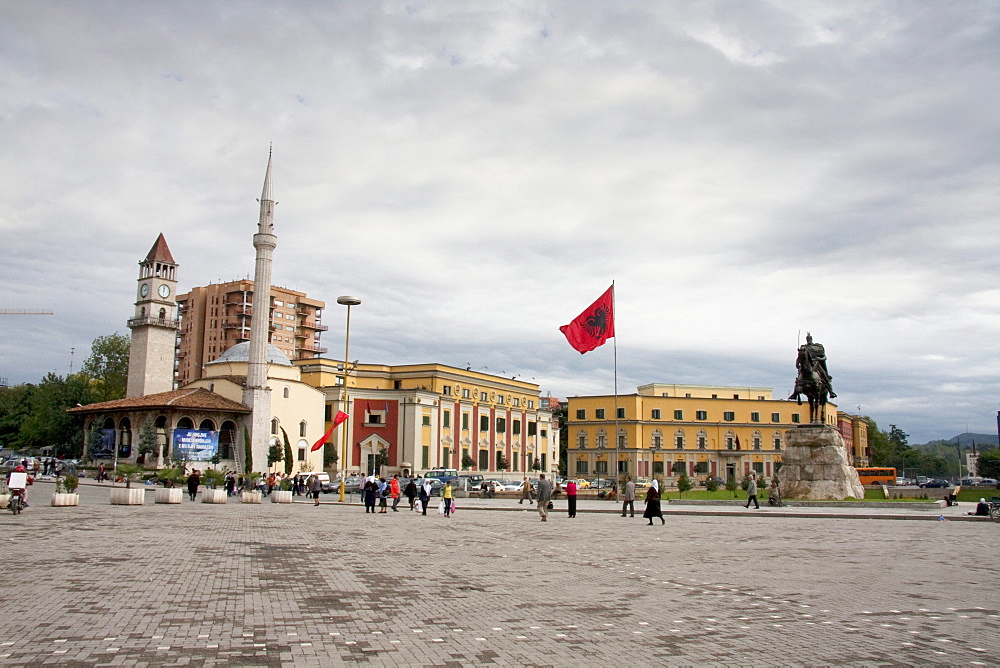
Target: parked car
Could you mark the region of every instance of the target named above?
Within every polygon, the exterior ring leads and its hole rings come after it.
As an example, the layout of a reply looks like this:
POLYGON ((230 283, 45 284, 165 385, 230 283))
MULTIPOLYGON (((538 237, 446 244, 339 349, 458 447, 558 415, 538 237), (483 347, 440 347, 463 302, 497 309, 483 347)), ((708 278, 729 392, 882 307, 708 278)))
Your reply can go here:
POLYGON ((920 485, 921 488, 946 488, 952 486, 947 480, 937 479, 931 479, 926 482, 920 485))
POLYGON ((596 489, 600 490, 605 489, 609 489, 616 482, 610 479, 596 478, 598 479, 591 480, 589 486, 590 489, 596 489))
POLYGON ((588 489, 591 485, 590 481, 580 478, 582 479, 576 479, 575 481, 579 489, 588 489))

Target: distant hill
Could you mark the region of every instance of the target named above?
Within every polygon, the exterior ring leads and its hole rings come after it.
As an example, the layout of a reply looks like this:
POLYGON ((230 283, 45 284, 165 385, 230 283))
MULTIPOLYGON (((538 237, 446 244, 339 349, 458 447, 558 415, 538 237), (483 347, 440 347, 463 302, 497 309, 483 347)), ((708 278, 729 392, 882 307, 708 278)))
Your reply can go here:
POLYGON ((945 443, 955 446, 956 444, 960 445, 962 449, 971 449, 974 441, 977 450, 983 447, 989 448, 998 446, 998 434, 962 433, 951 438, 938 440, 923 444, 914 444, 912 447, 918 448, 945 443))

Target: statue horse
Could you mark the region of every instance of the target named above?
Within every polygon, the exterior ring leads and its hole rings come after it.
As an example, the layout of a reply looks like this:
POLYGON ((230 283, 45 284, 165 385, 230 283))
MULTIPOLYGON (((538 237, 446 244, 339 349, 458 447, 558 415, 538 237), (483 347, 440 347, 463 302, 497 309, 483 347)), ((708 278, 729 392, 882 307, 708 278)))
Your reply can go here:
POLYGON ((810 423, 825 423, 825 407, 829 397, 829 388, 828 384, 815 369, 802 369, 800 376, 796 383, 795 391, 792 398, 796 398, 798 405, 802 404, 800 393, 806 396, 810 412, 810 423))

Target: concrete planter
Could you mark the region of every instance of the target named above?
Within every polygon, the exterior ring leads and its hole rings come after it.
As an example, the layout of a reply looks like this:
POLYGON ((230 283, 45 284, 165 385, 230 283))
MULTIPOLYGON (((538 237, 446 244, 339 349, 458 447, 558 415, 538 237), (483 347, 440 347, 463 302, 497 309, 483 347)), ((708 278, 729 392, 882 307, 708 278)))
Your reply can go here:
POLYGON ((273 490, 270 496, 272 503, 281 503, 292 504, 292 493, 290 490, 286 491, 280 490, 273 490))
POLYGON ((144 505, 145 491, 143 488, 114 488, 111 490, 110 501, 110 505, 144 505))
POLYGON ((53 493, 51 496, 51 506, 55 507, 60 506, 79 506, 79 494, 63 493, 53 493))
POLYGON ((181 488, 159 488, 155 490, 155 503, 160 504, 181 504, 182 502, 184 490, 181 488))
POLYGON ((243 491, 241 494, 241 503, 258 504, 262 503, 262 492, 258 491, 243 491))
POLYGON ((227 495, 225 489, 204 489, 202 492, 202 503, 217 504, 227 504, 227 495))
POLYGON ((0 494, 0 509, 5 509, 9 507, 10 497, 10 493, 0 494))

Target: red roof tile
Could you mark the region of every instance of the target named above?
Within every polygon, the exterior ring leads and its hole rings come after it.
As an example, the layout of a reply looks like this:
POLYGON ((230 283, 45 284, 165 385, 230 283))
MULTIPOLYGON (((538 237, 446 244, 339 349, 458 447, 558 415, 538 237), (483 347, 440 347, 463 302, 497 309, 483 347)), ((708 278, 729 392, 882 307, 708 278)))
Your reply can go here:
POLYGON ((233 401, 202 388, 172 390, 167 392, 96 403, 68 409, 69 413, 87 414, 132 409, 195 409, 244 413, 251 413, 250 409, 244 405, 233 401))

